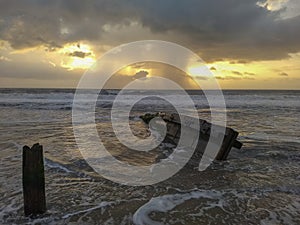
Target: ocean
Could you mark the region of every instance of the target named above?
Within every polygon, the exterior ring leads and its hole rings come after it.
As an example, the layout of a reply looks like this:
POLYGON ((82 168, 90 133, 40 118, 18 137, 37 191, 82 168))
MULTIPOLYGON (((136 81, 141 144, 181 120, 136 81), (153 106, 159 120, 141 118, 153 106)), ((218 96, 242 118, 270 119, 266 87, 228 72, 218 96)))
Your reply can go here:
MULTIPOLYGON (((129 186, 118 184, 104 178, 90 167, 82 157, 75 141, 72 124, 72 104, 75 90, 69 89, 0 89, 0 224, 189 224, 288 224, 300 224, 300 91, 227 90, 223 91, 227 108, 227 125, 240 132, 238 140, 243 143, 242 149, 232 149, 227 161, 215 162, 205 171, 191 170, 182 170, 167 180, 156 184, 145 186, 129 186), (26 218, 23 213, 22 174, 22 146, 27 145, 31 146, 35 143, 40 143, 44 147, 47 210, 46 214, 33 218, 26 218)), ((118 93, 118 90, 104 90, 97 103, 95 116, 98 131, 105 145, 116 158, 137 165, 141 163, 153 163, 153 155, 138 153, 128 150, 118 142, 111 128, 110 117, 111 106, 118 93)), ((175 109, 167 102, 153 97, 149 97, 139 102, 130 113, 130 125, 133 133, 142 138, 147 134, 147 128, 139 116, 147 112, 171 111, 175 109)), ((191 91, 190 95, 194 102, 200 118, 210 120, 210 109, 202 92, 191 91)), ((128 97, 143 92, 133 90, 127 93, 128 97)), ((159 149, 163 151, 171 146, 160 144, 159 149)))

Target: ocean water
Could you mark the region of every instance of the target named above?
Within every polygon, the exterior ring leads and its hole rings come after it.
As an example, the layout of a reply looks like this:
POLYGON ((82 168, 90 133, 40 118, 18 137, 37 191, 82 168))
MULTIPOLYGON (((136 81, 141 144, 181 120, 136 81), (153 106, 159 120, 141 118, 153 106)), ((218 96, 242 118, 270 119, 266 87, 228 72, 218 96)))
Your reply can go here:
MULTIPOLYGON (((125 186, 105 179, 91 168, 82 157, 75 142, 72 125, 72 102, 75 90, 51 89, 0 89, 0 224, 189 224, 300 224, 300 91, 224 91, 227 108, 227 125, 240 132, 239 139, 244 144, 241 150, 232 149, 227 161, 213 163, 206 171, 188 170, 184 169, 169 179, 158 184, 140 187, 125 186), (22 145, 32 145, 38 142, 44 146, 47 205, 47 213, 36 218, 26 218, 23 214, 22 175, 22 145)), ((110 117, 110 109, 118 91, 106 89, 97 102, 96 119, 98 132, 106 146, 116 158, 135 164, 146 163, 153 163, 154 155, 136 153, 127 149, 118 142, 111 128, 110 117)), ((171 105, 163 100, 151 97, 141 100, 130 112, 130 124, 133 133, 140 137, 147 137, 147 127, 138 117, 145 112, 174 111, 171 105)), ((190 93, 201 118, 210 120, 210 111, 205 97, 202 93, 194 91, 190 93)), ((163 144, 158 147, 162 151, 172 147, 163 144)), ((142 92, 132 91, 128 93, 128 98, 142 92)))

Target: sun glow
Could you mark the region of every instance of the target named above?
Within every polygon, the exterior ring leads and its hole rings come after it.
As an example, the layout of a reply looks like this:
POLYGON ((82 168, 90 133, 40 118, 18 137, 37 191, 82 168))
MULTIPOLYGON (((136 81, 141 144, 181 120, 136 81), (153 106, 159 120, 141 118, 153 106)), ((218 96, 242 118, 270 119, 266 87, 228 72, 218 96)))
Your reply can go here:
POLYGON ((127 66, 121 69, 118 73, 124 75, 129 76, 133 76, 139 72, 142 71, 144 71, 148 73, 147 77, 151 77, 152 71, 152 69, 148 68, 138 67, 138 68, 133 65, 128 65, 130 66, 127 66))
POLYGON ((189 66, 187 71, 189 72, 187 73, 193 77, 202 77, 207 79, 211 77, 212 75, 207 65, 202 63, 198 63, 200 64, 194 64, 189 66))
POLYGON ((87 58, 75 58, 69 62, 66 66, 72 69, 87 69, 89 68, 94 64, 95 60, 94 58, 89 57, 87 58))
POLYGON ((205 66, 201 65, 203 66, 193 66, 188 68, 188 71, 190 75, 195 76, 203 76, 208 75, 207 72, 207 68, 206 70, 205 66))
POLYGON ((92 49, 89 45, 85 44, 71 43, 73 44, 67 44, 58 52, 64 55, 63 59, 61 63, 61 66, 69 70, 80 69, 87 69, 89 68, 95 63, 96 59, 95 54, 94 54, 92 49))

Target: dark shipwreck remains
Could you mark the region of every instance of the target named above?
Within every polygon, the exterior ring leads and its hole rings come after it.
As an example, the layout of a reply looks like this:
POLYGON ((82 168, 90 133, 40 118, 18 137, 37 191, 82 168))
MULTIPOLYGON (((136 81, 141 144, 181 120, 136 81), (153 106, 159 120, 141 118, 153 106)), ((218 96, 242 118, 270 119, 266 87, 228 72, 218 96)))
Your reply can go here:
MULTIPOLYGON (((166 122, 167 130, 165 142, 170 142, 177 145, 179 140, 181 131, 181 127, 184 126, 192 132, 194 129, 196 134, 197 132, 195 127, 193 123, 187 124, 181 124, 180 118, 178 114, 171 114, 165 113, 149 114, 150 113, 143 115, 139 117, 147 124, 155 117, 160 117, 166 122)), ((210 137, 212 124, 205 120, 199 119, 199 123, 200 127, 198 128, 199 134, 198 141, 196 145, 196 149, 189 163, 187 164, 194 164, 200 160, 203 154, 210 137)), ((221 145, 215 158, 215 160, 226 160, 233 146, 238 149, 242 148, 242 143, 237 140, 237 139, 239 133, 231 128, 226 127, 222 129, 226 130, 225 131, 224 137, 221 145)), ((195 118, 189 117, 190 121, 197 119, 195 118)))

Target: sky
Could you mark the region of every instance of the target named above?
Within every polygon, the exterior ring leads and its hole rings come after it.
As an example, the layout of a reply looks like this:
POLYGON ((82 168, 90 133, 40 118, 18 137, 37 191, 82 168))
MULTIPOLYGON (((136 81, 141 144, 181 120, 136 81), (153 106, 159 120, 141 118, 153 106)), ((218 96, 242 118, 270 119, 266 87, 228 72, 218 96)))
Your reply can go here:
MULTIPOLYGON (((158 0, 26 0, 0 0, 0 88, 75 88, 83 74, 88 69, 106 52, 119 45, 142 40, 162 40, 176 43, 191 50, 200 56, 214 75, 222 89, 300 89, 300 0, 158 0)), ((129 65, 116 73, 107 86, 109 88, 121 88, 133 80, 140 78, 150 79, 154 76, 161 76, 173 80, 188 89, 194 88, 189 79, 195 79, 199 82, 206 79, 197 74, 198 68, 194 67, 187 68, 189 75, 170 66, 154 63, 143 62, 136 65, 129 65)))

